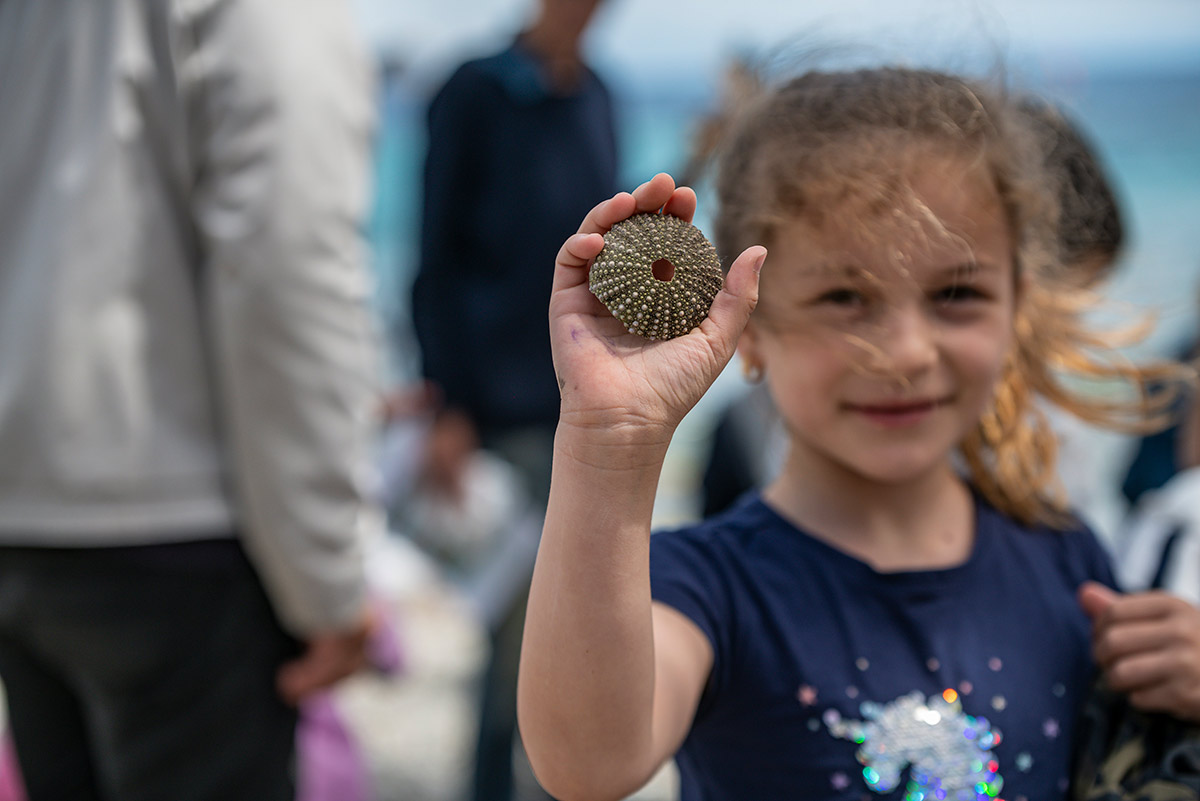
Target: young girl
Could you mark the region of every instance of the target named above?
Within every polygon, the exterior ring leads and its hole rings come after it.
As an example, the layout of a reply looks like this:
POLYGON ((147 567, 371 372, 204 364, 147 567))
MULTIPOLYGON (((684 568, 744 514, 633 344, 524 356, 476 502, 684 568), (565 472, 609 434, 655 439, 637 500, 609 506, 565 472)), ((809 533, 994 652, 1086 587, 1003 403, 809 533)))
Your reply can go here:
POLYGON ((561 400, 551 496, 528 607, 518 698, 521 728, 536 774, 562 800, 619 799, 634 791, 674 754, 685 799, 953 799, 1062 799, 1067 791, 1073 721, 1094 669, 1091 638, 1112 683, 1143 705, 1200 718, 1200 612, 1159 596, 1118 597, 1101 546, 1052 501, 1053 437, 1032 413, 1035 392, 1091 420, 1127 424, 1150 407, 1070 392, 1055 370, 1142 384, 1146 377, 1119 363, 1090 360, 1075 298, 1052 284, 1055 199, 1039 172, 1039 156, 1001 101, 963 80, 926 71, 884 70, 801 76, 758 103, 731 137, 718 178, 717 250, 737 256, 704 324, 682 338, 652 343, 628 334, 587 290, 587 266, 602 248, 602 232, 638 211, 693 217, 696 196, 664 175, 597 206, 561 249, 549 311, 561 400), (762 494, 692 528, 649 536, 655 488, 671 434, 738 347, 750 370, 765 377, 790 439, 785 466, 762 494))

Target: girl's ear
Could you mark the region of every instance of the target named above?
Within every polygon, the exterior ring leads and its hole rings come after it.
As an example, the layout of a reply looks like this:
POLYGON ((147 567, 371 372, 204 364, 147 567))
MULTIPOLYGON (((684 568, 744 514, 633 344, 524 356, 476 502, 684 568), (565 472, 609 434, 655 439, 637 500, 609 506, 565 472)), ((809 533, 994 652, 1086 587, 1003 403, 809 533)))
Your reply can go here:
POLYGON ((747 379, 754 383, 761 379, 763 371, 763 362, 761 356, 760 333, 752 315, 739 338, 737 349, 737 353, 741 361, 743 373, 747 379))
POLYGON ((1032 279, 1028 269, 1018 269, 1014 266, 1016 273, 1016 277, 1014 283, 1014 310, 1019 308, 1027 295, 1032 279))

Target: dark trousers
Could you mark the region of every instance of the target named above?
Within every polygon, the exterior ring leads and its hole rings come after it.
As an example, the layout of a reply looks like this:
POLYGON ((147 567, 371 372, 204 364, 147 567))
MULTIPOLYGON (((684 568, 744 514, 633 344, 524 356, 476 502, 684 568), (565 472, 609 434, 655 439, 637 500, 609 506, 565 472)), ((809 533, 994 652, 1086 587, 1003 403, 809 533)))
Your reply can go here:
MULTIPOLYGON (((472 800, 477 801, 512 801, 514 797, 514 746, 521 749, 516 730, 516 687, 527 590, 510 609, 495 631, 490 632, 490 655, 482 676, 478 738, 475 759, 472 800)), ((545 793, 531 788, 536 798, 549 799, 545 793)))
POLYGON ((0 548, 0 677, 5 687, 14 742, 31 801, 291 801, 294 797, 295 710, 280 701, 273 686, 278 665, 298 652, 298 644, 279 627, 255 573, 234 540, 214 540, 194 543, 121 548, 57 549, 0 548))

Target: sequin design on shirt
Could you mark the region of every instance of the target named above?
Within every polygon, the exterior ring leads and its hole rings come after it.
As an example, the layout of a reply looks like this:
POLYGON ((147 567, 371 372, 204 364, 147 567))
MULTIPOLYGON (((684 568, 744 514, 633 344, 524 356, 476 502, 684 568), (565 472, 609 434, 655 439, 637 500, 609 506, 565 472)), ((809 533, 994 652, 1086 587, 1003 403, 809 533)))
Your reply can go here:
POLYGON ((927 697, 917 690, 885 704, 864 701, 859 708, 864 720, 848 720, 832 709, 826 711, 824 721, 832 736, 858 743, 857 759, 863 765, 862 774, 867 786, 876 793, 888 793, 900 784, 906 767, 910 768, 904 801, 990 801, 998 796, 1004 782, 992 749, 1001 742, 1001 736, 985 718, 965 714, 956 692, 951 689, 939 696, 927 697))

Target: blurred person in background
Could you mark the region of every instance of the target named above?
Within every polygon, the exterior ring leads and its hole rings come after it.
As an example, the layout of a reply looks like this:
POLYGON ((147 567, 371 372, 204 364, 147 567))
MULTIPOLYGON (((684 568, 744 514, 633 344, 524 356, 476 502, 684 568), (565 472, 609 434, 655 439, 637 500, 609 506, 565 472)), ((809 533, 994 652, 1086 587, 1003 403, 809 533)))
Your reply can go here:
MULTIPOLYGON (((1142 502, 1145 496, 1165 487, 1181 472, 1196 467, 1200 462, 1195 453, 1189 451, 1199 441, 1188 428, 1189 414, 1194 419, 1196 404, 1194 388, 1191 397, 1181 397, 1175 409, 1175 422, 1164 430, 1143 437, 1137 441, 1133 456, 1122 481, 1121 490, 1133 513, 1142 502)), ((1194 329, 1171 348, 1171 356, 1200 365, 1200 331, 1194 329)), ((1200 312, 1200 302, 1195 308, 1200 312)))
MULTIPOLYGON (((1109 546, 1114 554, 1114 566, 1122 586, 1132 590, 1163 590, 1200 605, 1200 469, 1200 409, 1193 387, 1180 393, 1170 411, 1171 424, 1136 441, 1134 455, 1120 487, 1128 505, 1116 521, 1110 521, 1109 546)), ((1054 105, 1032 97, 1019 106, 1043 144, 1048 165, 1055 167, 1060 203, 1059 245, 1066 280, 1088 287, 1097 287, 1110 278, 1118 265, 1125 240, 1125 227, 1117 192, 1097 150, 1081 126, 1054 105)), ((1095 468, 1083 426, 1076 419, 1050 411, 1059 435, 1060 461, 1078 467, 1064 473, 1066 493, 1080 514, 1091 515, 1110 490, 1088 470, 1095 468), (1071 476, 1091 477, 1091 481, 1070 481, 1071 476)), ((1172 358, 1196 363, 1200 338, 1194 333, 1173 349, 1172 358)))
MULTIPOLYGON (((429 105, 419 269, 413 287, 412 314, 425 378, 433 383, 444 407, 435 422, 454 427, 457 435, 430 440, 473 448, 475 442, 514 465, 533 503, 541 509, 548 494, 553 438, 559 412, 559 393, 551 359, 546 308, 551 286, 553 257, 563 238, 573 232, 587 209, 616 192, 617 152, 613 106, 608 88, 582 58, 581 40, 601 0, 539 0, 533 20, 502 52, 462 63, 435 95, 429 105)), ((519 574, 506 584, 516 588, 490 615, 491 652, 484 672, 473 798, 500 801, 512 798, 516 675, 528 584, 532 573, 533 548, 521 548, 522 561, 508 560, 519 574)), ((467 465, 471 460, 442 453, 440 463, 467 465)), ((456 480, 442 476, 443 486, 456 480)))
MULTIPOLYGON (((1125 218, 1116 185, 1099 149, 1080 121, 1071 118, 1060 106, 1036 95, 1028 95, 1015 106, 1041 146, 1046 167, 1059 202, 1058 236, 1059 266, 1055 279, 1071 289, 1081 286, 1101 300, 1105 286, 1121 263, 1126 239, 1125 218)), ((1039 406, 1055 430, 1059 465, 1073 465, 1071 470, 1060 470, 1061 489, 1074 512, 1095 529, 1111 550, 1125 510, 1113 486, 1114 480, 1106 460, 1095 458, 1101 438, 1121 436, 1114 432, 1105 432, 1090 422, 1069 414, 1050 402, 1039 406)))
POLYGON ((1061 254, 1061 271, 1064 278, 1072 283, 1095 286, 1110 278, 1118 264, 1125 240, 1124 218, 1113 182, 1098 150, 1080 123, 1072 119, 1059 107, 1037 96, 1030 96, 1018 104, 1018 109, 1040 142, 1051 179, 1055 181, 1060 207, 1058 246, 1061 254))
MULTIPOLYGON (((1124 487, 1128 491, 1132 482, 1138 486, 1139 492, 1131 498, 1132 507, 1122 526, 1116 548, 1119 577, 1129 587, 1164 590, 1200 605, 1200 401, 1194 385, 1190 394, 1183 397, 1177 405, 1177 422, 1163 433, 1143 438, 1124 487)), ((1198 368, 1200 333, 1194 330, 1190 344, 1181 351, 1198 368)), ((1196 309, 1200 312, 1200 298, 1198 294, 1196 309)))
MULTIPOLYGON (((1176 422, 1162 431, 1140 438, 1136 443, 1133 456, 1122 481, 1121 490, 1132 511, 1138 505, 1146 494, 1160 489, 1170 482, 1179 472, 1193 466, 1181 450, 1181 442, 1187 435, 1181 423, 1188 409, 1187 404, 1189 399, 1185 397, 1175 409, 1176 422)), ((1200 358, 1200 336, 1176 346, 1172 351, 1172 356, 1182 361, 1194 362, 1200 358)))
POLYGON ((360 552, 375 376, 360 225, 366 202, 372 116, 369 71, 343 4, 334 0, 215 0, 203 3, 13 0, 0 4, 0 186, 0 568, 0 666, 19 763, 32 799, 292 800, 298 703, 360 667, 371 628, 360 552))

